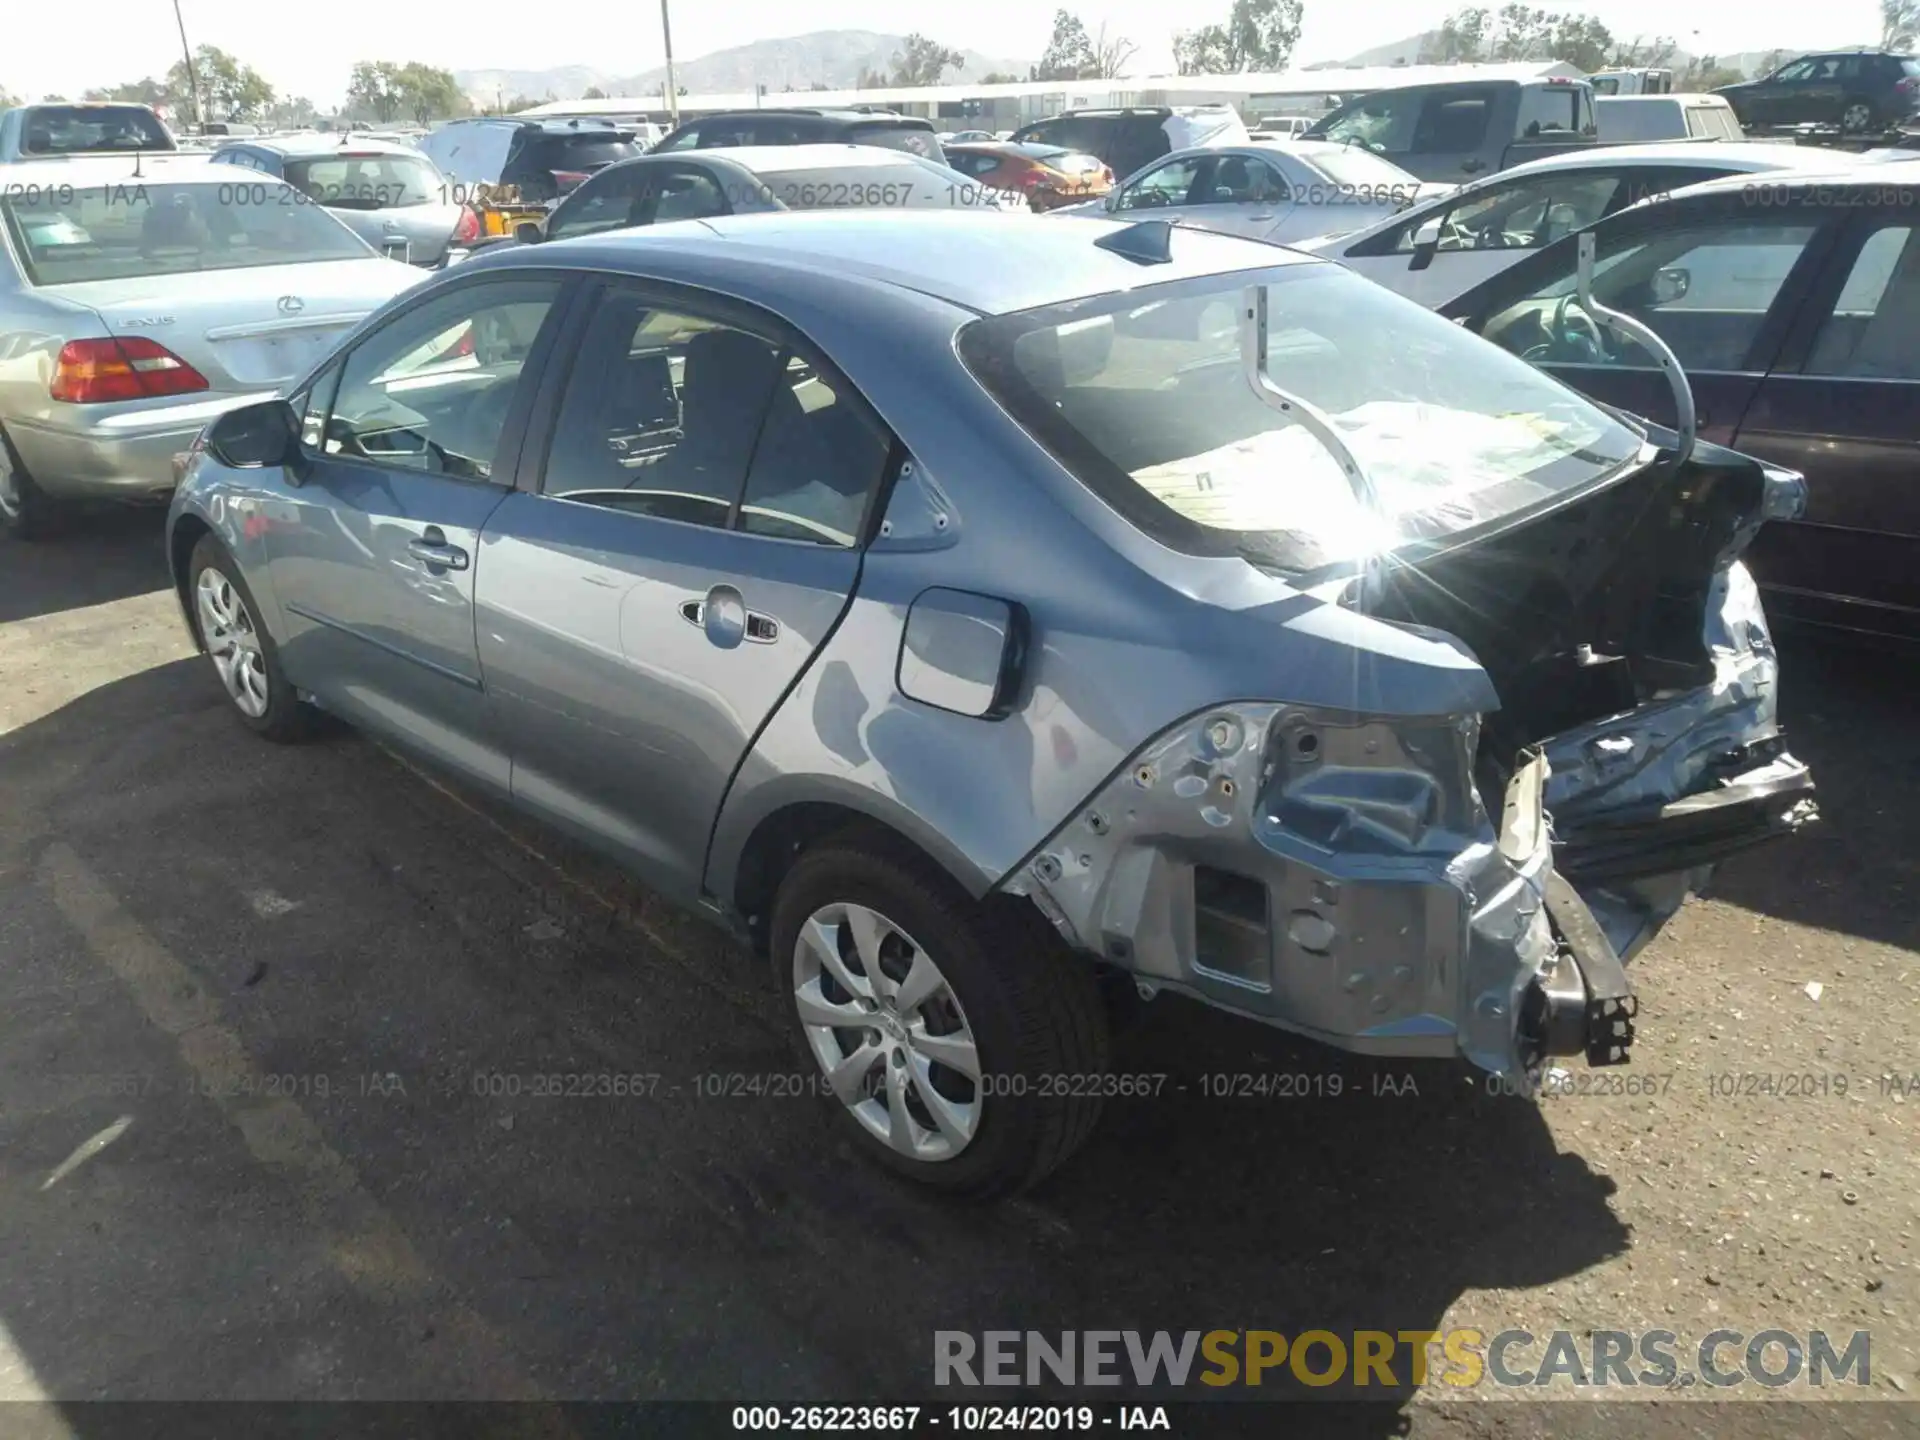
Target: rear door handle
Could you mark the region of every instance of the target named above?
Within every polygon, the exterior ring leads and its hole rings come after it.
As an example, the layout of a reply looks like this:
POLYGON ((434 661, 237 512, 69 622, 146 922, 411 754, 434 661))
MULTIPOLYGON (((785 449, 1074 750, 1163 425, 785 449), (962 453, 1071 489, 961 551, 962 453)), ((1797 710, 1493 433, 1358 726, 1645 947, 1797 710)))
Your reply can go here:
POLYGON ((466 570, 471 559, 466 550, 448 543, 443 532, 437 526, 428 526, 422 535, 409 541, 407 547, 410 555, 428 566, 450 570, 466 570))

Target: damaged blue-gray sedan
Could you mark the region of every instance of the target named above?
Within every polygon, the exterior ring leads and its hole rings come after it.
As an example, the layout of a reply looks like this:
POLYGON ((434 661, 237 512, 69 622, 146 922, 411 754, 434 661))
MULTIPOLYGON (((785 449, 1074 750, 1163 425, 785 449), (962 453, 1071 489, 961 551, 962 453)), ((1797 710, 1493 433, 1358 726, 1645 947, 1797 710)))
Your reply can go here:
POLYGON ((167 539, 184 615, 242 721, 270 739, 291 739, 328 711, 604 849, 660 891, 723 922, 768 957, 809 1075, 852 1139, 895 1169, 938 1187, 984 1194, 1034 1183, 1087 1138, 1106 1092, 1109 993, 1174 991, 1352 1052, 1452 1058, 1522 1081, 1559 1055, 1619 1064, 1633 1041, 1630 958, 1724 858, 1808 820, 1812 786, 1776 723, 1776 659, 1742 552, 1763 522, 1799 511, 1800 477, 1601 409, 1502 350, 1337 266, 1248 241, 1154 224, 1049 224, 1014 215, 758 214, 495 252, 389 303, 281 400, 224 415, 185 457, 167 539))

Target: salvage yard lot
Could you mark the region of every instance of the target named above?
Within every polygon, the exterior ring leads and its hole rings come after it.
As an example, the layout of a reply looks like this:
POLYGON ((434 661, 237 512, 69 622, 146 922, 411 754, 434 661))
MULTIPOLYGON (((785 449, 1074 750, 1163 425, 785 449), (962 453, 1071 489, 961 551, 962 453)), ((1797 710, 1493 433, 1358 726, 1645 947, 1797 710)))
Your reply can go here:
MULTIPOLYGON (((158 515, 119 514, 45 547, 12 547, 0 564, 0 1399, 490 1398, 876 1401, 929 1395, 936 1329, 1602 1329, 1872 1332, 1872 1399, 1793 1418, 1756 1404, 1718 1411, 1713 1435, 1912 1433, 1920 1384, 1920 712, 1920 667, 1787 646, 1784 711, 1794 750, 1815 767, 1825 822, 1801 838, 1743 857, 1636 962, 1641 1036, 1630 1071, 1649 1092, 1501 1098, 1459 1068, 1361 1062, 1169 999, 1154 1003, 1119 1050, 1123 1069, 1164 1079, 1156 1097, 1115 1099, 1089 1149, 1040 1192, 991 1209, 955 1207, 886 1179, 839 1145, 812 1098, 768 1077, 800 1077, 761 969, 569 843, 445 787, 350 733, 288 750, 246 736, 185 639, 161 564, 158 515), (1340 1083, 1246 1083, 1225 1099, 1204 1076, 1340 1076, 1340 1083)), ((1418 1434, 1682 1433, 1689 1405, 1503 1418, 1493 1406, 1433 1408, 1403 1392, 1418 1434)))

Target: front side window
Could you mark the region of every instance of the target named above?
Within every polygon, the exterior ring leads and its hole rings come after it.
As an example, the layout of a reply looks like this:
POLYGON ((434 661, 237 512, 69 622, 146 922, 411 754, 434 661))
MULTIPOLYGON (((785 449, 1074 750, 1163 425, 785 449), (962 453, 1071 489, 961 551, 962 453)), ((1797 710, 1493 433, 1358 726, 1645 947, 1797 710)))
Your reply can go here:
POLYGON ((1914 340, 1920 333, 1920 229, 1910 223, 1885 225, 1873 232, 1864 243, 1837 298, 1832 314, 1825 319, 1803 371, 1807 374, 1850 378, 1920 380, 1920 347, 1914 340))
MULTIPOLYGON (((1730 371, 1741 370, 1781 290, 1819 227, 1785 222, 1749 223, 1735 217, 1723 221, 1674 226, 1610 246, 1603 237, 1595 264, 1594 294, 1604 305, 1631 315, 1659 334, 1687 370, 1730 371)), ((1488 318, 1482 333, 1505 348, 1533 360, 1653 368, 1657 362, 1645 349, 1598 326, 1578 303, 1574 248, 1570 246, 1557 276, 1488 318)))
POLYGON ((791 347, 753 332, 615 291, 599 307, 584 337, 563 398, 546 470, 544 494, 637 514, 791 540, 851 546, 886 463, 891 439, 841 379, 824 374, 791 347))
POLYGON ((1400 91, 1365 97, 1325 123, 1321 138, 1344 143, 1356 143, 1381 153, 1405 153, 1412 149, 1414 133, 1424 103, 1428 97, 1424 91, 1400 91))
MULTIPOLYGON (((1569 173, 1532 178, 1522 183, 1494 188, 1452 208, 1442 221, 1438 248, 1442 251, 1541 248, 1601 218, 1621 184, 1618 175, 1569 173)), ((1412 229, 1403 236, 1400 248, 1403 252, 1414 249, 1412 229)))
POLYGON ((157 183, 138 181, 81 187, 62 184, 16 186, 0 196, 0 212, 33 285, 48 285, 369 258, 373 250, 321 207, 277 179, 213 167, 232 178, 215 183, 157 183))
POLYGON ((1287 200, 1289 192, 1286 184, 1272 168, 1260 160, 1237 155, 1225 155, 1214 161, 1210 174, 1203 177, 1194 194, 1194 203, 1219 205, 1276 203, 1287 200))
POLYGON ((612 169, 591 179, 557 208, 548 220, 547 235, 552 240, 602 232, 641 223, 641 200, 648 176, 654 173, 649 166, 636 165, 612 169))
POLYGON ((542 278, 492 282, 461 287, 406 311, 366 337, 347 356, 336 395, 326 422, 323 447, 328 456, 479 481, 492 481, 499 444, 525 362, 559 292, 560 280, 542 278))
POLYGON ((1641 455, 1643 437, 1537 369, 1341 266, 1304 264, 1099 297, 975 322, 961 332, 960 352, 973 373, 1018 421, 1083 481, 1142 527, 1291 571, 1314 571, 1417 539, 1435 539, 1519 511, 1618 472, 1641 455), (1370 512, 1313 430, 1261 399, 1244 371, 1240 346, 1245 283, 1265 284, 1269 307, 1268 371, 1276 385, 1324 413, 1369 474, 1382 510, 1370 512))
POLYGON ((1124 190, 1116 208, 1121 210, 1154 209, 1186 205, 1202 170, 1211 168, 1212 157, 1195 157, 1170 162, 1155 169, 1124 190))
POLYGON ((1782 82, 1798 82, 1808 80, 1814 77, 1818 63, 1813 60, 1803 60, 1784 67, 1776 73, 1773 79, 1782 82))
POLYGON ((1441 92, 1429 96, 1422 108, 1409 148, 1416 154, 1444 154, 1477 150, 1485 141, 1495 96, 1489 91, 1441 92))

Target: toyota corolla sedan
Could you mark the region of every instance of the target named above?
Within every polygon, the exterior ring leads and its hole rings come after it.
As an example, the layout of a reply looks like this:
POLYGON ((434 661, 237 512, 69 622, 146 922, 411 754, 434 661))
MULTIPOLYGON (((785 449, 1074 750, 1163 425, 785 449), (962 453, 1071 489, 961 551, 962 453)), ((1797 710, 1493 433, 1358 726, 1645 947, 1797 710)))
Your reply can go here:
POLYGON ((1626 1060, 1635 1005, 1624 965, 1726 856, 1795 828, 1812 814, 1808 772, 1785 749, 1775 714, 1776 658, 1741 552, 1761 526, 1802 504, 1799 476, 1606 412, 1520 359, 1331 262, 1166 223, 1056 225, 996 214, 807 212, 728 217, 493 251, 387 305, 280 399, 222 415, 187 464, 166 537, 184 617, 240 723, 270 740, 292 740, 328 711, 605 850, 663 893, 724 924, 766 958, 803 1064, 850 1140, 928 1185, 985 1194, 1035 1182, 1087 1138, 1108 1085, 1107 995, 1174 993, 1368 1055, 1457 1057, 1520 1082, 1554 1056, 1626 1060))
POLYGON ((308 196, 273 178, 197 159, 124 157, 0 167, 0 527, 19 539, 36 538, 58 522, 64 502, 83 499, 164 500, 175 482, 173 463, 208 422, 228 408, 261 399, 298 376, 373 309, 420 278, 422 271, 382 257, 308 196))

